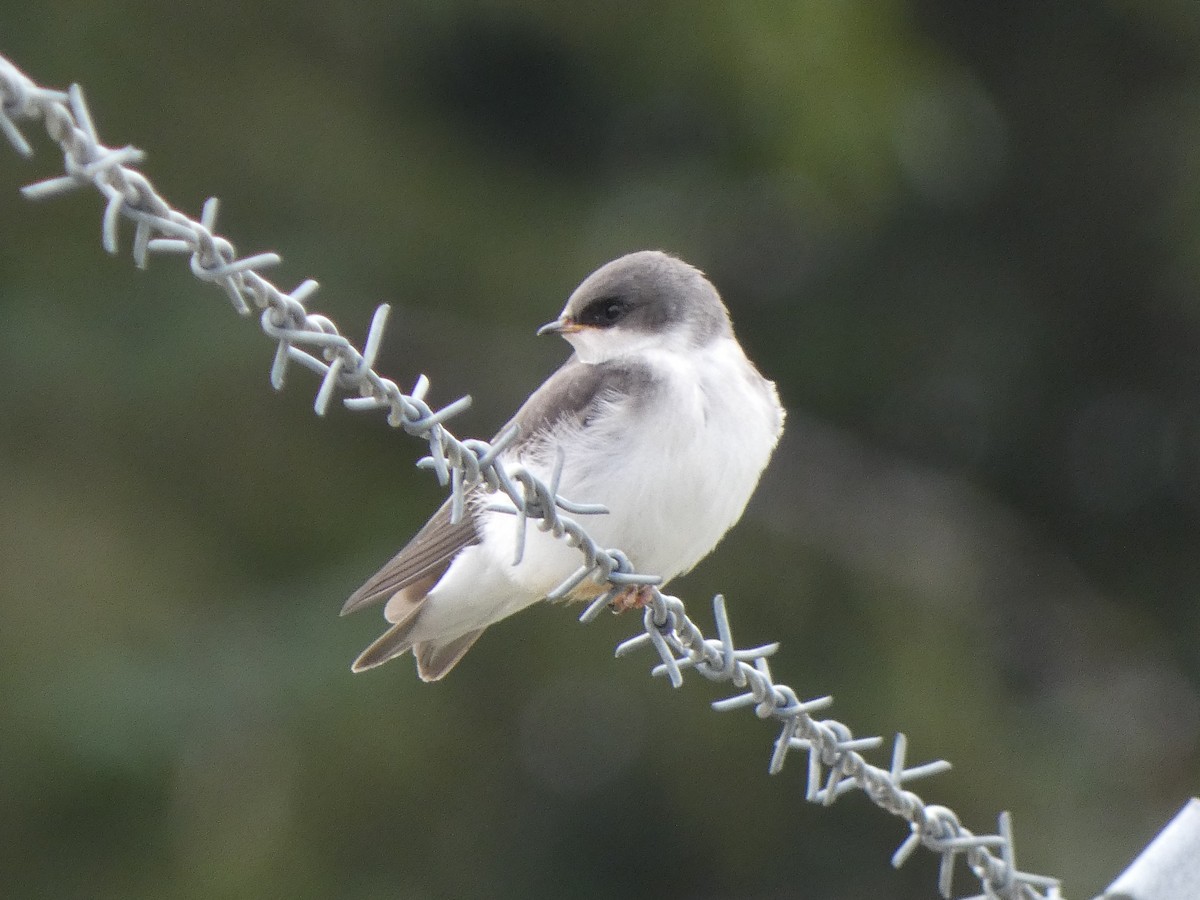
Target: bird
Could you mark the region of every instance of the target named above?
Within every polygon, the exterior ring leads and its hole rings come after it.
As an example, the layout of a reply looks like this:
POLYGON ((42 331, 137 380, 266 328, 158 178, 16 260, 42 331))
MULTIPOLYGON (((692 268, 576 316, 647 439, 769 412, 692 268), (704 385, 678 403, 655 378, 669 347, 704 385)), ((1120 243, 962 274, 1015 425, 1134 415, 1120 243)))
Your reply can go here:
MULTIPOLYGON (((529 397, 499 435, 516 426, 518 436, 498 455, 501 466, 521 466, 548 484, 559 468, 559 494, 574 501, 601 504, 607 511, 581 523, 601 547, 622 549, 637 572, 661 576, 663 585, 696 566, 740 518, 781 436, 785 415, 775 384, 760 374, 735 337, 729 314, 716 288, 699 269, 664 251, 644 250, 618 257, 594 271, 570 294, 559 317, 536 331, 565 337, 574 353, 529 397)), ((489 626, 540 601, 582 565, 581 552, 547 531, 529 528, 519 562, 515 560, 516 520, 511 499, 480 484, 469 490, 460 521, 454 522, 448 499, 408 543, 344 603, 343 615, 383 601, 389 629, 358 656, 351 669, 359 673, 412 651, 422 681, 439 681, 455 666, 489 626)), ((645 605, 647 588, 624 589, 613 604, 615 610, 645 605)), ((610 587, 587 578, 566 600, 593 600, 610 587)))

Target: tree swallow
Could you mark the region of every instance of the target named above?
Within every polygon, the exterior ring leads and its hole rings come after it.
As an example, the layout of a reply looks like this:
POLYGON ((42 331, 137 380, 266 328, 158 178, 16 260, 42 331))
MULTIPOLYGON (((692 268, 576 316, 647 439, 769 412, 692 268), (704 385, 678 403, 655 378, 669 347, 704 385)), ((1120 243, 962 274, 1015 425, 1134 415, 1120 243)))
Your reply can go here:
MULTIPOLYGON (((561 494, 575 501, 602 504, 609 511, 581 523, 601 547, 623 549, 638 572, 662 576, 664 584, 699 563, 740 517, 782 433, 784 414, 774 384, 757 372, 735 337, 727 311, 716 289, 699 270, 663 252, 640 251, 615 259, 588 276, 570 296, 560 316, 537 331, 562 335, 575 349, 571 357, 526 401, 512 420, 519 433, 499 458, 508 468, 518 464, 548 483, 562 454, 561 494)), ((368 670, 412 649, 421 679, 432 682, 446 676, 488 626, 540 601, 582 564, 580 551, 540 529, 529 529, 521 561, 514 564, 516 518, 495 506, 513 507, 508 497, 477 487, 469 492, 462 521, 453 524, 448 500, 404 548, 345 602, 343 615, 382 600, 390 628, 356 659, 353 671, 368 670)), ((592 600, 609 587, 587 578, 567 599, 592 600)), ((630 587, 613 604, 618 609, 643 605, 642 589, 630 587)))

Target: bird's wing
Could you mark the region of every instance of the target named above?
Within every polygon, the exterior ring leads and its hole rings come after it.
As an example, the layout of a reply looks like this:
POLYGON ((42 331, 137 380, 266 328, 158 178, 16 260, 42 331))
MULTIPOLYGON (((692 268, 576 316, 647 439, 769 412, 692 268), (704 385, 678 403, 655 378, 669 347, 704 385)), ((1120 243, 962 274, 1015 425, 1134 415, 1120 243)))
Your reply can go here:
POLYGON ((520 431, 515 449, 519 453, 520 445, 553 439, 553 434, 562 426, 568 424, 586 428, 607 407, 611 409, 625 405, 625 401, 645 402, 656 383, 656 376, 648 364, 629 359, 616 359, 594 364, 584 364, 573 356, 536 391, 532 394, 502 431, 515 423, 520 431))
POLYGON ((428 580, 430 589, 445 571, 458 552, 480 540, 470 502, 465 503, 461 522, 451 524, 451 500, 448 499, 417 534, 387 563, 346 601, 341 612, 342 616, 374 603, 386 600, 401 590, 423 579, 428 580))
MULTIPOLYGON (((596 415, 628 398, 645 395, 655 381, 650 368, 644 364, 626 360, 615 360, 597 364, 582 364, 574 356, 533 393, 501 433, 515 423, 519 429, 518 438, 505 452, 519 454, 523 446, 553 440, 553 435, 564 425, 587 427, 596 415)), ((451 501, 447 500, 411 541, 348 599, 341 610, 344 615, 374 603, 387 600, 404 589, 424 580, 423 590, 411 592, 410 600, 415 606, 441 577, 459 551, 481 541, 469 496, 461 521, 455 525, 450 522, 451 501)))

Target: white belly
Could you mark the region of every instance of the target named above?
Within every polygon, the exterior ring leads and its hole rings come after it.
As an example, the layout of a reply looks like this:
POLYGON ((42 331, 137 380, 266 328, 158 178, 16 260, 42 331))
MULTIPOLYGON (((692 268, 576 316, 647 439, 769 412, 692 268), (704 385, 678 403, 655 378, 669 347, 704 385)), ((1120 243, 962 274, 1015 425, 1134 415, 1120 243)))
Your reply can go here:
MULTIPOLYGON (((695 357, 677 353, 650 355, 649 360, 669 387, 631 415, 607 417, 584 430, 564 434, 565 464, 559 493, 572 501, 605 504, 609 514, 574 517, 603 548, 624 550, 640 573, 661 575, 666 581, 688 570, 705 557, 740 516, 781 433, 782 414, 773 386, 761 379, 732 339, 707 348, 700 363, 695 357)), ((485 548, 524 592, 541 598, 583 564, 582 552, 529 524, 522 563, 514 568, 515 517, 489 512, 482 517, 485 548)), ((551 458, 514 459, 548 482, 555 461, 551 458)))

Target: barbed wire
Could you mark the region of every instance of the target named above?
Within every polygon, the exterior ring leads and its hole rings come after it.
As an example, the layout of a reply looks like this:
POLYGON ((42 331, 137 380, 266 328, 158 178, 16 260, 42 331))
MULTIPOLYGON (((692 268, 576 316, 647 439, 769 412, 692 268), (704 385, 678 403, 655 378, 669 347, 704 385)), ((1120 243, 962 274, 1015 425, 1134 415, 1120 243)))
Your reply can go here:
POLYGON ((23 188, 25 197, 38 201, 84 187, 96 188, 106 199, 101 232, 105 251, 117 254, 121 219, 134 222, 132 253, 135 264, 144 269, 151 253, 187 255, 194 276, 222 287, 238 314, 249 316, 258 308, 261 330, 278 344, 269 376, 275 390, 282 390, 290 363, 311 370, 321 378, 314 405, 317 415, 324 415, 337 392, 356 394, 342 400, 352 411, 387 410, 387 423, 427 442, 430 454, 417 463, 451 488, 453 521, 462 518, 466 489, 479 485, 506 494, 517 511, 517 558, 521 555, 528 521, 580 549, 584 563, 548 596, 560 599, 587 578, 609 586, 579 617, 587 624, 630 584, 650 586, 642 633, 615 648, 618 658, 650 646, 660 658, 651 673, 681 687, 686 670, 713 681, 729 683, 743 692, 712 704, 717 712, 752 707, 758 717, 781 723, 768 770, 778 774, 791 750, 807 752, 807 800, 826 805, 859 788, 875 804, 908 822, 910 832, 891 858, 897 868, 921 845, 940 856, 938 891, 950 899, 959 856, 984 890, 968 900, 1061 900, 1059 880, 1017 870, 1011 815, 1000 813, 996 834, 974 835, 949 807, 929 804, 904 785, 950 769, 944 759, 908 767, 906 736, 896 734, 887 769, 869 763, 860 751, 876 750, 885 743, 882 737, 854 737, 849 727, 835 720, 812 718, 833 703, 829 695, 801 702, 793 688, 773 680, 767 661, 779 644, 737 649, 722 595, 712 601, 717 638, 706 638, 678 598, 659 592, 660 577, 635 571, 622 550, 601 548, 569 514, 585 515, 603 508, 567 500, 558 493, 561 458, 549 485, 522 467, 505 468, 501 454, 517 435, 514 427, 492 441, 456 438, 443 423, 471 404, 466 396, 435 411, 425 401, 430 382, 422 374, 408 394, 373 369, 389 313, 386 303, 376 309, 361 352, 328 319, 305 308, 319 285, 310 278, 286 293, 259 273, 282 260, 272 251, 239 258, 231 242, 216 234, 217 199, 206 200, 198 221, 172 208, 133 165, 145 155, 135 147, 112 148, 102 145, 78 84, 64 92, 40 87, 0 55, 0 131, 21 156, 34 154, 16 122, 41 120, 49 137, 62 148, 65 173, 23 188))

